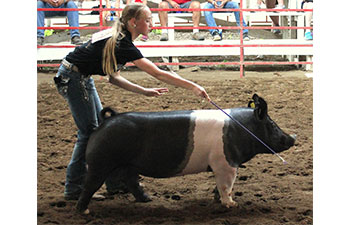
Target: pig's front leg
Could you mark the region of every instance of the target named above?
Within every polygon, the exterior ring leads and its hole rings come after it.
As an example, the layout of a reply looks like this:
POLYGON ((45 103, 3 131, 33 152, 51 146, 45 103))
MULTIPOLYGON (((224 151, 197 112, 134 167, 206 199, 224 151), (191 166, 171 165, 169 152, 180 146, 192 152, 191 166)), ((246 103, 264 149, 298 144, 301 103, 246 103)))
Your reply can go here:
POLYGON ((233 186, 237 173, 237 169, 233 168, 232 167, 232 171, 226 171, 231 173, 223 174, 217 174, 215 175, 216 179, 216 182, 218 190, 219 191, 221 204, 227 207, 227 208, 234 207, 238 206, 237 202, 233 201, 232 198, 232 192, 233 186))
POLYGON ((237 175, 237 172, 238 168, 234 168, 230 166, 227 162, 225 158, 225 156, 215 157, 215 160, 212 161, 211 165, 210 165, 215 175, 216 182, 217 188, 219 192, 221 204, 229 208, 232 207, 236 207, 238 206, 237 202, 236 202, 232 200, 232 193, 233 185, 237 175))

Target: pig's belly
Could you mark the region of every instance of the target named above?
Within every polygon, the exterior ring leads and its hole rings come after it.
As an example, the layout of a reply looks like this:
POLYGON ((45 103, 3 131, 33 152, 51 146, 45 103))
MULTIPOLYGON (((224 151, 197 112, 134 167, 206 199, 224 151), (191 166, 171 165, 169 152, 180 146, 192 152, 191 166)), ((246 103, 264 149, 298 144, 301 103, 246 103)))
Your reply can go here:
POLYGON ((225 120, 227 119, 225 114, 223 112, 215 110, 200 110, 194 111, 191 115, 191 117, 195 123, 193 139, 193 150, 190 156, 188 163, 179 175, 189 174, 202 172, 207 170, 209 163, 209 156, 213 154, 224 154, 223 149, 223 131, 225 120))

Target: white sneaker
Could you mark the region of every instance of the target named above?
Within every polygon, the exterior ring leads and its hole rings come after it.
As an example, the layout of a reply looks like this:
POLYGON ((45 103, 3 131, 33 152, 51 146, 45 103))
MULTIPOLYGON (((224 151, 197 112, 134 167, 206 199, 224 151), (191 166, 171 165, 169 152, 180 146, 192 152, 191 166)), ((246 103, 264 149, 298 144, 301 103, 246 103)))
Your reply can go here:
POLYGON ((285 9, 285 5, 278 5, 273 9, 285 9))
POLYGON ((243 36, 243 40, 245 41, 249 41, 250 39, 249 35, 247 34, 249 33, 244 33, 243 36))
POLYGON ((257 3, 256 7, 258 9, 265 9, 266 7, 266 5, 262 3, 263 4, 258 5, 257 3))
POLYGON ((168 41, 168 33, 162 33, 160 39, 160 41, 168 41))
POLYGON ((216 33, 215 35, 214 33, 213 40, 216 41, 221 41, 222 39, 220 35, 216 33))

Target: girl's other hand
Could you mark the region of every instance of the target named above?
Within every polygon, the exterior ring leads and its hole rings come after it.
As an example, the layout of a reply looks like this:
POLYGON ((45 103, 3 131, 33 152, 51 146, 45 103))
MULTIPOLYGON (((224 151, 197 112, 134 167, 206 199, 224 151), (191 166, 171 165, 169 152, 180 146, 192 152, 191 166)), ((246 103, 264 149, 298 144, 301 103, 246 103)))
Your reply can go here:
POLYGON ((169 90, 166 88, 145 88, 145 90, 144 95, 149 97, 158 96, 162 95, 163 94, 168 92, 169 90))

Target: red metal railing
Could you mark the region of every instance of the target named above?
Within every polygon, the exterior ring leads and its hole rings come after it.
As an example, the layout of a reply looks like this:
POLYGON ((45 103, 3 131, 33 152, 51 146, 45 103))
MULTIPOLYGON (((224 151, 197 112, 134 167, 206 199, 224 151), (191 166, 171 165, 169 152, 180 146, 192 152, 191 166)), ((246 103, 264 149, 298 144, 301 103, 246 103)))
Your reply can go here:
MULTIPOLYGON (((206 26, 194 27, 179 26, 175 27, 153 27, 153 29, 178 29, 182 30, 189 29, 223 29, 221 30, 230 29, 240 29, 240 44, 236 45, 183 45, 148 45, 136 46, 139 48, 146 48, 167 47, 171 48, 182 47, 198 47, 202 48, 209 47, 213 48, 228 47, 240 47, 240 62, 189 62, 167 63, 154 63, 157 65, 197 65, 201 66, 216 65, 240 65, 240 77, 244 77, 244 65, 300 65, 313 64, 313 62, 286 62, 266 61, 262 62, 248 61, 244 61, 244 48, 249 47, 313 47, 313 44, 260 44, 243 44, 243 30, 246 29, 252 30, 257 29, 312 29, 312 27, 278 26, 279 27, 269 26, 250 27, 252 26, 243 27, 243 12, 259 11, 274 12, 289 12, 293 11, 298 12, 314 11, 311 9, 242 9, 242 0, 240 0, 240 9, 153 9, 152 7, 151 11, 184 11, 188 12, 199 11, 217 11, 229 12, 240 11, 240 26, 231 26, 209 27, 206 26)), ((63 8, 38 8, 37 11, 99 11, 99 26, 91 27, 37 27, 37 29, 54 29, 59 30, 74 29, 85 30, 89 29, 100 30, 111 28, 108 26, 103 26, 103 18, 102 11, 122 11, 122 9, 108 8, 102 8, 102 0, 100 0, 100 4, 99 8, 88 9, 80 8, 73 9, 63 8)), ((74 48, 77 46, 67 45, 47 45, 43 46, 36 46, 39 48, 74 48)), ((57 67, 61 64, 37 64, 37 67, 57 67)), ((129 63, 125 66, 130 66, 134 64, 129 63)))

